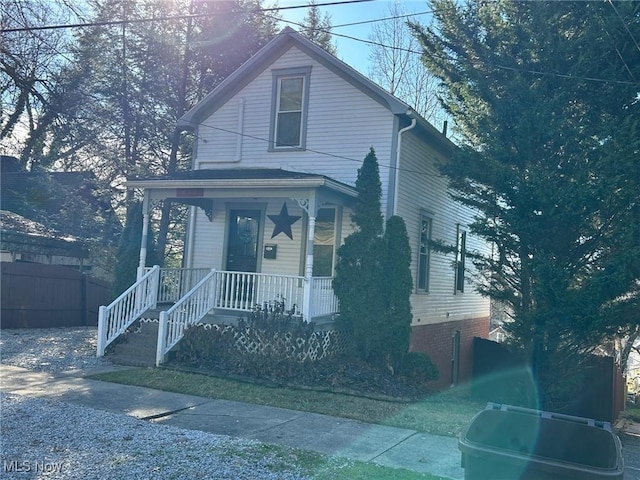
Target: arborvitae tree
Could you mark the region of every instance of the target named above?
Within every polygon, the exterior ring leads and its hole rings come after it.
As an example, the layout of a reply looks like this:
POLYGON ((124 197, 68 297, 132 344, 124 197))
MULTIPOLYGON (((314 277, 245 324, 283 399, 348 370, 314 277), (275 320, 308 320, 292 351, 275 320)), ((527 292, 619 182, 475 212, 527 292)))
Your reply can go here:
POLYGON ((401 364, 409 349, 412 317, 410 298, 413 287, 413 282, 410 268, 411 260, 411 250, 404 220, 398 216, 392 216, 387 220, 384 236, 385 257, 383 294, 385 298, 385 321, 381 326, 379 334, 383 347, 384 357, 388 359, 388 364, 394 368, 401 364))
POLYGON ((344 244, 338 249, 338 259, 333 287, 340 302, 340 317, 336 325, 352 335, 357 356, 367 361, 380 362, 381 345, 375 332, 384 324, 384 299, 380 294, 384 279, 384 266, 383 221, 381 211, 381 187, 377 159, 372 147, 358 172, 356 184, 358 195, 352 218, 357 230, 347 237, 344 244))
POLYGON ((306 16, 300 29, 300 33, 308 39, 323 48, 330 53, 336 55, 336 47, 332 41, 331 32, 332 25, 330 15, 326 13, 321 15, 316 1, 309 2, 309 8, 306 16))
MULTIPOLYGON (((139 256, 142 237, 143 221, 142 202, 135 202, 129 206, 127 213, 126 223, 121 236, 116 260, 115 271, 115 278, 112 288, 112 295, 114 299, 135 283, 139 261, 139 256)), ((152 266, 160 263, 155 246, 154 235, 150 224, 149 226, 147 245, 146 266, 152 266)))

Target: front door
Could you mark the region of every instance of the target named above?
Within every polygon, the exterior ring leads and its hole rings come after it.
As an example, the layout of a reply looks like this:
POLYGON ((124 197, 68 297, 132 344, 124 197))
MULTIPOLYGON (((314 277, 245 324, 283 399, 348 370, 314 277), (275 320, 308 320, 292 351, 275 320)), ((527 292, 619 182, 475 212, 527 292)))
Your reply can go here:
POLYGON ((229 227, 227 243, 227 248, 226 269, 230 271, 253 272, 257 271, 261 210, 239 209, 231 209, 229 217, 229 227))

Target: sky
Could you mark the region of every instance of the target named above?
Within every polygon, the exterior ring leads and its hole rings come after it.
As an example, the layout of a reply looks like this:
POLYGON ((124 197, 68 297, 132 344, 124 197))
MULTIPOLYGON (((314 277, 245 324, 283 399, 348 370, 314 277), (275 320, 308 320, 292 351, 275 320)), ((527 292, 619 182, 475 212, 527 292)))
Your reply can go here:
MULTIPOLYGON (((321 14, 326 13, 330 15, 334 33, 333 40, 337 45, 337 56, 355 69, 366 75, 369 68, 369 57, 371 50, 371 46, 362 42, 341 37, 334 34, 340 34, 365 40, 369 40, 373 23, 340 27, 340 25, 352 23, 386 18, 391 15, 389 10, 394 2, 379 0, 359 3, 341 4, 322 7, 321 4, 332 0, 317 0, 321 14)), ((428 1, 419 1, 400 1, 401 7, 409 14, 429 11, 428 1)), ((281 10, 282 19, 301 24, 307 12, 306 8, 301 9, 281 10)), ((278 5, 282 7, 305 4, 307 0, 279 0, 278 5)), ((415 19, 423 23, 428 23, 430 15, 416 15, 415 19)), ((293 29, 298 30, 298 25, 289 24, 293 29)), ((283 28, 288 23, 282 22, 283 28)))

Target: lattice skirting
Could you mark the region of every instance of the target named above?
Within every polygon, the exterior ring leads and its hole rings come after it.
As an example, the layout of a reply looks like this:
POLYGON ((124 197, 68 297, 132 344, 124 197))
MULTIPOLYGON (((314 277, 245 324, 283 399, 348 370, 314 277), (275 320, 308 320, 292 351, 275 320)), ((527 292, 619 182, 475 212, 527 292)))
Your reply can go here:
POLYGON ((283 357, 296 360, 301 362, 307 360, 316 361, 342 353, 347 352, 350 347, 348 340, 338 332, 330 330, 313 332, 306 338, 296 337, 288 332, 278 332, 268 333, 255 329, 247 328, 241 329, 232 325, 198 324, 197 326, 206 330, 215 329, 223 335, 228 334, 233 336, 235 346, 239 352, 250 355, 283 357))

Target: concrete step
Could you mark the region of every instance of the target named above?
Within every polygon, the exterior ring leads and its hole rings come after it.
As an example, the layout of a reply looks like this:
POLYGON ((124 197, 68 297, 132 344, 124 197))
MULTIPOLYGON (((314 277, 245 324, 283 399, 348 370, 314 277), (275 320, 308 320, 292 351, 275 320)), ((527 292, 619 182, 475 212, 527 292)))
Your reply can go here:
POLYGON ((115 355, 111 355, 107 358, 114 364, 121 365, 144 368, 145 367, 155 367, 155 355, 152 359, 146 358, 142 358, 138 356, 115 355))
POLYGON ((157 344, 158 328, 158 323, 154 322, 141 322, 138 326, 134 326, 131 331, 125 334, 114 346, 109 358, 113 363, 139 367, 151 367, 155 366, 155 360, 157 344))
POLYGON ((120 343, 114 346, 113 354, 115 355, 136 356, 140 356, 144 357, 149 356, 154 357, 156 350, 156 344, 141 345, 137 343, 133 342, 134 343, 120 343))

